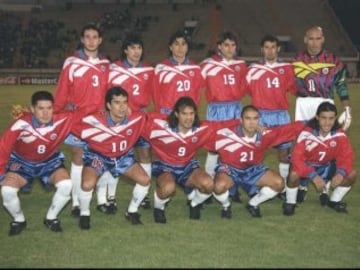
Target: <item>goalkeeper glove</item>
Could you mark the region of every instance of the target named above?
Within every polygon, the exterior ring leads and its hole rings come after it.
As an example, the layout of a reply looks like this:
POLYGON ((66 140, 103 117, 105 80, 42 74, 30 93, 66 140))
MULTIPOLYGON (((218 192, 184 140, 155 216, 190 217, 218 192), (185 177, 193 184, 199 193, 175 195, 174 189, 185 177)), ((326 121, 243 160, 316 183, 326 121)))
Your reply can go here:
POLYGON ((338 120, 339 124, 343 125, 343 128, 345 131, 350 127, 351 123, 352 116, 351 115, 351 108, 348 106, 347 105, 344 109, 343 113, 339 116, 338 120))

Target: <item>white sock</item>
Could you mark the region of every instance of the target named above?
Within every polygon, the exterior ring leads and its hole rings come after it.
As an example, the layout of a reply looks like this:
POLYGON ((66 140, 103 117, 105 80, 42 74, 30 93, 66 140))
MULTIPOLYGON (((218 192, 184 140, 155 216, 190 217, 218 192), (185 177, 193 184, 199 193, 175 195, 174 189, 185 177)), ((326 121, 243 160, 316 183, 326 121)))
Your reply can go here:
POLYGON ((80 166, 73 163, 71 163, 71 165, 70 176, 73 183, 72 192, 72 207, 79 206, 79 195, 81 188, 81 179, 83 167, 83 165, 80 165, 80 166))
POLYGON ((154 195, 154 208, 161 209, 159 210, 164 210, 165 208, 166 203, 170 200, 170 198, 162 199, 159 198, 155 190, 154 195))
POLYGON ((53 220, 51 219, 56 219, 59 213, 70 199, 70 195, 72 188, 72 183, 71 179, 68 179, 60 181, 59 182, 55 184, 56 190, 56 191, 53 197, 51 205, 48 210, 46 217, 46 219, 53 220))
POLYGON ((293 188, 287 187, 286 188, 286 203, 292 204, 296 204, 297 195, 298 191, 298 187, 293 188))
POLYGON ((81 188, 80 193, 79 199, 80 203, 80 215, 83 216, 90 216, 90 205, 92 197, 93 190, 89 191, 83 191, 81 188))
POLYGON ((150 185, 144 186, 137 184, 136 184, 133 190, 133 195, 128 208, 128 212, 130 213, 134 213, 138 211, 138 208, 140 204, 143 200, 147 194, 150 187, 150 185))
POLYGON ((274 197, 279 193, 269 187, 265 186, 260 189, 259 193, 252 197, 248 203, 249 203, 249 205, 256 207, 263 202, 264 202, 274 197))
POLYGON ((195 198, 196 192, 194 188, 188 195, 187 193, 187 198, 189 201, 193 200, 194 196, 195 198))
POLYGON ((335 202, 340 202, 343 198, 349 191, 351 188, 351 186, 347 187, 343 186, 339 186, 335 188, 331 195, 330 200, 330 201, 335 202))
POLYGON ((98 180, 96 186, 97 206, 98 205, 106 204, 107 202, 107 172, 108 174, 107 170, 98 180))
POLYGON ((215 175, 215 168, 218 160, 218 156, 217 154, 207 153, 207 157, 205 163, 205 170, 213 179, 215 175))
POLYGON ((118 183, 119 181, 118 177, 114 178, 110 172, 109 172, 107 176, 107 193, 108 191, 107 198, 110 199, 115 199, 117 190, 118 183))
POLYGON ((284 188, 282 192, 284 192, 286 189, 286 182, 287 176, 288 178, 290 164, 286 163, 281 163, 280 161, 279 166, 279 173, 283 180, 284 186, 284 188))
POLYGON ((18 191, 19 189, 8 186, 4 186, 1 188, 1 192, 3 200, 3 204, 4 206, 16 222, 23 222, 25 221, 25 217, 21 208, 20 201, 18 195, 18 191))
POLYGON ((193 199, 191 201, 191 206, 194 207, 200 204, 205 201, 205 200, 211 196, 211 194, 201 193, 197 188, 195 191, 195 195, 193 199))
POLYGON ((214 195, 215 199, 219 201, 224 209, 227 209, 230 205, 231 204, 229 198, 229 191, 225 191, 227 192, 218 195, 214 193, 213 192, 213 197, 214 195))
POLYGON ((145 171, 150 178, 151 178, 151 163, 140 163, 141 166, 145 171))

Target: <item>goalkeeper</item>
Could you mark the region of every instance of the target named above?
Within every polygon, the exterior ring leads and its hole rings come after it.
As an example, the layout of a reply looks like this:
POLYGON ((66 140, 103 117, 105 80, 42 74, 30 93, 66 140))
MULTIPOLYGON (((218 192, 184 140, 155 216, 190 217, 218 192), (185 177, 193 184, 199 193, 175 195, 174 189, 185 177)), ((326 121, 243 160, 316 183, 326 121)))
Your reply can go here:
MULTIPOLYGON (((339 122, 345 131, 350 127, 351 121, 351 110, 349 106, 349 96, 346 78, 346 68, 339 58, 330 51, 323 49, 325 39, 322 28, 318 26, 313 26, 307 30, 304 37, 304 41, 306 49, 296 54, 293 60, 294 71, 296 78, 296 89, 297 93, 295 113, 295 120, 309 120, 315 116, 317 108, 322 102, 326 101, 334 103, 334 87, 341 101, 343 109, 343 113, 339 117, 339 122)), ((302 181, 300 184, 297 201, 300 203, 304 201, 307 189, 308 181, 302 181)))

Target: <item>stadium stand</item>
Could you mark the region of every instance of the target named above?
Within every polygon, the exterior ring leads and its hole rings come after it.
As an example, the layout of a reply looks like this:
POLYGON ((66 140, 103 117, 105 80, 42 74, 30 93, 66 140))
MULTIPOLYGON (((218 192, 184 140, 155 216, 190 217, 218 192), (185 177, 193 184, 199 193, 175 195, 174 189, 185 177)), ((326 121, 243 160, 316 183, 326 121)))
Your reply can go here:
POLYGON ((171 33, 180 28, 185 28, 189 33, 192 43, 191 57, 198 62, 205 57, 210 50, 215 48, 216 34, 224 29, 233 30, 239 37, 240 55, 249 61, 257 60, 259 53, 259 41, 263 35, 268 33, 277 35, 283 44, 282 56, 290 58, 295 51, 302 48, 304 30, 311 25, 320 25, 324 28, 326 35, 326 47, 333 51, 347 62, 356 63, 358 59, 358 51, 336 16, 328 0, 299 1, 277 0, 226 0, 222 1, 210 0, 156 0, 152 1, 140 0, 91 0, 45 1, 11 1, 1 0, 0 5, 0 10, 4 10, 10 6, 15 6, 14 11, 0 11, 0 39, 8 41, 0 45, 0 53, 6 56, 1 59, 0 67, 35 68, 60 68, 65 57, 77 47, 80 28, 86 23, 91 21, 100 24, 105 31, 105 39, 102 49, 113 60, 119 57, 119 50, 122 40, 127 32, 134 31, 138 32, 142 35, 145 45, 145 54, 148 61, 153 64, 164 58, 167 52, 167 41, 171 33), (186 22, 196 23, 194 28, 186 28, 186 22))

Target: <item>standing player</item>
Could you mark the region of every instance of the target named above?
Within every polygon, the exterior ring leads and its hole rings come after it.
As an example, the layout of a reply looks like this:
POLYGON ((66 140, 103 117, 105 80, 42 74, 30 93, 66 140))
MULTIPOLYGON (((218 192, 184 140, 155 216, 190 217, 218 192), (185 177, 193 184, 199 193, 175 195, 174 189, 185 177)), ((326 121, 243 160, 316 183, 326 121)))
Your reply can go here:
MULTIPOLYGON (((344 124, 344 130, 348 129, 351 123, 351 110, 349 106, 349 96, 346 78, 346 69, 344 65, 334 53, 324 49, 323 46, 325 39, 322 28, 318 26, 313 26, 306 31, 304 38, 306 49, 295 56, 293 62, 296 79, 297 94, 295 114, 295 120, 309 120, 314 117, 318 106, 321 102, 328 101, 334 104, 334 88, 335 88, 343 106, 344 111, 339 118, 340 122, 344 124)), ((303 202, 307 191, 308 181, 304 180, 300 185, 298 196, 298 202, 303 202)))
POLYGON ((140 204, 148 192, 150 185, 150 178, 135 159, 133 147, 139 138, 145 123, 145 114, 141 113, 131 113, 129 116, 128 107, 128 95, 126 91, 119 87, 112 87, 107 92, 105 98, 106 113, 100 112, 84 117, 74 130, 75 134, 87 142, 84 153, 84 169, 82 175, 82 182, 80 194, 80 214, 79 227, 84 230, 90 229, 90 204, 93 190, 99 178, 104 172, 109 171, 113 177, 117 177, 122 174, 136 182, 133 192, 132 198, 124 217, 134 225, 141 224, 140 217, 137 211, 140 204))
POLYGON ((216 135, 214 141, 210 141, 206 146, 207 149, 219 153, 219 163, 216 169, 214 191, 215 197, 222 205, 221 217, 230 219, 232 216, 231 207, 231 203, 229 199, 229 190, 234 186, 241 186, 248 194, 251 198, 246 206, 247 211, 254 217, 261 217, 259 205, 264 202, 276 196, 284 187, 282 179, 280 175, 262 164, 265 152, 268 148, 290 140, 294 139, 303 127, 302 121, 274 128, 267 129, 263 132, 258 131, 260 114, 256 107, 252 105, 248 105, 243 108, 241 115, 241 125, 238 119, 234 125, 223 128, 217 129, 216 135))
POLYGON ((355 181, 356 173, 353 168, 354 158, 354 153, 349 140, 344 131, 340 127, 336 120, 337 112, 335 105, 329 102, 324 102, 319 105, 316 113, 316 117, 309 121, 307 128, 302 131, 298 137, 291 157, 291 171, 288 180, 288 185, 286 193, 286 203, 284 203, 283 213, 288 216, 293 215, 295 210, 298 188, 301 178, 306 178, 312 181, 316 189, 320 192, 325 188, 328 182, 333 190, 329 200, 327 193, 320 193, 320 204, 324 206, 326 205, 338 212, 346 213, 346 203, 342 202, 343 197, 348 193, 355 181))
MULTIPOLYGON (((249 67, 247 75, 248 91, 252 98, 252 105, 259 109, 260 115, 260 125, 267 127, 275 127, 281 125, 290 123, 289 104, 287 97, 287 93, 295 94, 295 82, 292 64, 283 62, 277 57, 280 50, 279 40, 275 37, 270 35, 265 35, 261 41, 261 51, 264 57, 260 62, 251 64, 249 67)), ((288 157, 292 143, 287 142, 276 146, 278 152, 279 168, 279 172, 285 184, 289 171, 289 166, 288 157)), ((285 197, 285 189, 283 193, 285 197)))
MULTIPOLYGON (((59 146, 68 135, 73 125, 79 121, 85 114, 84 110, 79 110, 76 114, 72 112, 60 112, 54 113, 53 103, 54 99, 51 93, 46 91, 36 91, 31 98, 31 113, 27 113, 21 116, 15 121, 11 125, 4 133, 0 140, 0 181, 3 204, 13 219, 10 225, 9 236, 20 234, 26 228, 27 224, 23 211, 22 211, 18 194, 19 189, 27 185, 30 189, 34 179, 39 178, 44 185, 52 184, 57 188, 51 204, 44 220, 44 225, 52 231, 57 232, 62 231, 58 215, 63 208, 70 199, 72 184, 70 177, 64 166, 64 162, 65 158, 63 153, 59 151, 59 146)), ((91 107, 84 109, 91 112, 91 107)))
MULTIPOLYGON (((109 80, 109 87, 118 86, 126 90, 129 95, 129 107, 132 112, 146 112, 146 107, 151 103, 152 86, 154 74, 154 68, 147 63, 143 61, 143 42, 137 34, 129 34, 123 42, 121 50, 121 59, 115 62, 110 65, 109 80)), ((139 163, 151 178, 151 153, 149 143, 140 137, 139 141, 136 144, 138 153, 139 163)), ((116 181, 111 181, 107 183, 108 191, 108 200, 110 203, 115 199, 115 195, 117 183, 117 178, 116 181)), ((141 204, 144 209, 150 209, 150 199, 147 196, 141 204)))
MULTIPOLYGON (((109 61, 99 54, 99 48, 102 42, 102 35, 100 29, 92 23, 84 26, 81 32, 81 38, 82 48, 76 51, 75 54, 67 58, 64 63, 58 82, 55 94, 55 110, 64 109, 74 110, 95 104, 98 109, 102 109, 105 93, 107 89, 107 85, 109 65, 109 61)), ((72 215, 76 217, 80 214, 78 197, 81 183, 81 174, 83 166, 82 158, 84 143, 71 134, 64 143, 71 145, 71 178, 73 182, 72 199, 72 215)))
MULTIPOLYGON (((246 79, 247 67, 245 62, 237 57, 238 44, 236 36, 231 32, 226 31, 221 33, 220 32, 217 42, 217 54, 214 55, 204 60, 201 65, 201 72, 206 81, 206 92, 207 108, 206 119, 209 121, 216 121, 216 122, 234 119, 239 119, 242 107, 240 100, 246 93, 246 79)), ((205 163, 205 171, 213 177, 215 174, 215 167, 219 156, 215 153, 208 153, 205 163)), ((231 194, 234 198, 235 201, 241 201, 236 190, 232 190, 231 194)))
POLYGON ((166 204, 175 191, 177 183, 183 187, 186 194, 190 202, 190 219, 200 219, 200 210, 202 202, 208 198, 213 190, 213 181, 209 175, 201 168, 199 160, 195 159, 195 155, 200 148, 206 143, 213 134, 209 126, 210 125, 200 124, 196 105, 192 98, 188 97, 181 97, 176 102, 170 115, 160 115, 153 117, 149 120, 145 129, 144 136, 151 144, 153 150, 157 157, 157 160, 153 161, 153 167, 152 172, 156 179, 156 190, 154 193, 154 220, 158 223, 166 223, 165 210, 166 204))
POLYGON ((153 93, 153 99, 155 107, 155 111, 161 113, 170 114, 176 102, 180 97, 187 96, 191 97, 195 101, 195 105, 199 106, 201 97, 201 90, 204 86, 204 81, 201 75, 200 68, 197 64, 188 58, 189 44, 186 36, 183 31, 176 31, 170 38, 168 44, 170 57, 155 66, 155 73, 153 93))

